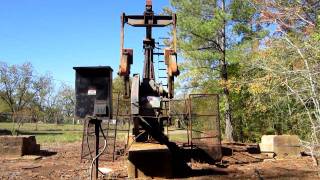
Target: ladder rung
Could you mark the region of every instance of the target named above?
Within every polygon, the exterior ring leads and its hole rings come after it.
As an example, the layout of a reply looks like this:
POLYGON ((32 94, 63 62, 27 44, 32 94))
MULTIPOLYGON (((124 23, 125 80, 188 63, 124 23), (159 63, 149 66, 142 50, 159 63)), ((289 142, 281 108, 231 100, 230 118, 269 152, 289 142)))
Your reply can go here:
POLYGON ((115 137, 113 136, 108 136, 105 138, 109 139, 107 138, 111 139, 115 139, 115 137))
POLYGON ((114 131, 118 129, 115 129, 111 128, 113 129, 110 128, 108 129, 103 129, 108 131, 109 130, 110 131, 114 131))
POLYGON ((168 70, 166 69, 157 69, 160 70, 168 70))
POLYGON ((168 77, 159 77, 157 78, 161 78, 164 79, 168 77))
POLYGON ((129 131, 131 130, 121 129, 103 129, 105 130, 109 131, 107 130, 112 131, 129 131))
POLYGON ((157 56, 164 55, 164 53, 163 53, 154 53, 154 55, 159 55, 157 56))
POLYGON ((165 62, 163 60, 161 60, 157 62, 161 63, 159 62, 165 62))

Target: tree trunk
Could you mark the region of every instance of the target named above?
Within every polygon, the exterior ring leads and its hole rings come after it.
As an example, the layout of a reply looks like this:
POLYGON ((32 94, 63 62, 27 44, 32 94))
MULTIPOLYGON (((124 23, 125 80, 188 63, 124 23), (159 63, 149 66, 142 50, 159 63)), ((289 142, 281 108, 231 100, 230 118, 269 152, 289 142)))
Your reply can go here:
POLYGON ((11 116, 12 122, 12 127, 11 132, 13 136, 15 133, 15 112, 13 111, 11 116))
MULTIPOLYGON (((227 87, 225 85, 224 89, 224 93, 225 107, 225 140, 229 142, 234 142, 233 136, 233 132, 232 117, 230 103, 229 95, 229 91, 227 87)), ((227 80, 228 79, 224 79, 225 83, 227 80)))
MULTIPOLYGON (((229 142, 233 142, 234 141, 233 136, 233 130, 232 121, 231 108, 229 96, 229 90, 227 86, 228 78, 227 68, 226 57, 226 21, 224 18, 222 33, 222 37, 221 41, 223 54, 221 62, 222 64, 221 75, 224 82, 224 90, 225 110, 225 140, 229 142)), ((222 0, 222 9, 225 13, 225 0, 222 0)))

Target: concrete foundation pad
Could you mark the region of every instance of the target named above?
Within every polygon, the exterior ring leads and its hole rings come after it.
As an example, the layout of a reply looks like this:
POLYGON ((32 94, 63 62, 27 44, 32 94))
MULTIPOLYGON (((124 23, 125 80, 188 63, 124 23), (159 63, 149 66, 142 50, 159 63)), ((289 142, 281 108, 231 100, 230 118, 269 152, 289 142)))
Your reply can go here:
POLYGON ((157 144, 151 143, 134 143, 130 148, 128 152, 128 179, 137 178, 170 178, 173 176, 172 157, 171 153, 168 148, 164 145, 157 144))
POLYGON ((36 141, 35 136, 0 136, 0 156, 17 156, 30 155, 39 153, 40 149, 40 145, 36 143, 36 141))

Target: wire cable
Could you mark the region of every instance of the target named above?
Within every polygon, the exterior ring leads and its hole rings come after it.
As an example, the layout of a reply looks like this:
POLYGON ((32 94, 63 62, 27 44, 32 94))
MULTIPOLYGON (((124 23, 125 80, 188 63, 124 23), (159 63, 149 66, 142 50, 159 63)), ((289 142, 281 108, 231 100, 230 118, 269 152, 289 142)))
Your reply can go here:
MULTIPOLYGON (((90 180, 92 180, 92 174, 94 162, 103 154, 107 146, 107 140, 106 139, 104 140, 105 144, 102 151, 92 160, 90 167, 90 180)), ((99 169, 97 166, 98 171, 100 171, 102 173, 99 169)))
POLYGON ((89 128, 90 124, 88 120, 88 122, 86 130, 86 140, 87 144, 90 157, 90 159, 94 159, 93 158, 91 154, 91 151, 89 141, 89 133, 88 133, 90 126, 89 128))
MULTIPOLYGON (((101 126, 101 125, 100 123, 99 128, 101 131, 104 138, 104 143, 105 143, 103 148, 101 152, 96 156, 93 158, 90 166, 90 180, 92 180, 92 173, 94 162, 96 162, 97 159, 103 154, 106 149, 107 145, 107 139, 105 135, 101 126)), ((97 168, 98 172, 102 173, 103 175, 104 173, 100 171, 98 167, 97 168)), ((90 154, 91 156, 91 153, 90 154)))

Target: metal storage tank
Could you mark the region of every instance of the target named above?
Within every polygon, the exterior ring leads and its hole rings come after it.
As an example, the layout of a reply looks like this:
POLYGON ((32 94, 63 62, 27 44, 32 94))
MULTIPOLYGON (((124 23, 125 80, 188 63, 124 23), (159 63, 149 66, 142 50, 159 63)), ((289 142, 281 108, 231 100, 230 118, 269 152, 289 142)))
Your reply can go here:
POLYGON ((87 116, 92 116, 94 115, 106 118, 112 118, 112 73, 113 71, 111 67, 107 66, 97 66, 93 67, 76 67, 72 68, 76 71, 76 79, 75 83, 76 95, 76 101, 75 114, 77 118, 84 118, 87 116))

